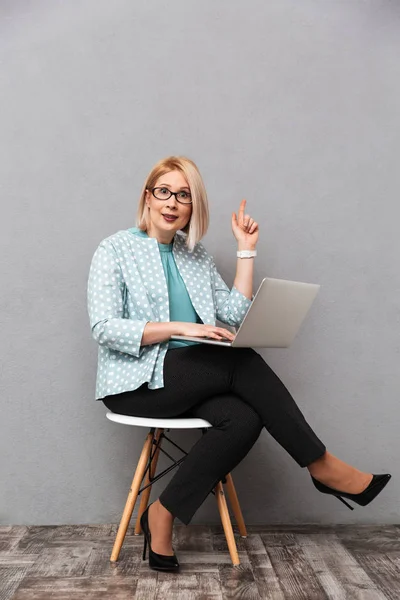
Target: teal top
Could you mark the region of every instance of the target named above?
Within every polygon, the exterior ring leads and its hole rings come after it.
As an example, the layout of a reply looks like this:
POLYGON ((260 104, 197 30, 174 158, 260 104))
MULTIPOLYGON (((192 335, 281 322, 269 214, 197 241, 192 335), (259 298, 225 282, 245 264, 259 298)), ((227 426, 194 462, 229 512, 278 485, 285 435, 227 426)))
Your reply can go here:
MULTIPOLYGON (((164 272, 167 283, 169 302, 170 321, 178 321, 198 323, 203 323, 194 308, 184 282, 179 272, 172 252, 173 242, 169 244, 164 244, 157 241, 159 249, 164 272)), ((170 340, 168 344, 168 349, 197 344, 201 342, 197 342, 182 340, 170 340)), ((147 233, 135 227, 129 229, 129 231, 141 237, 148 238, 147 233)))

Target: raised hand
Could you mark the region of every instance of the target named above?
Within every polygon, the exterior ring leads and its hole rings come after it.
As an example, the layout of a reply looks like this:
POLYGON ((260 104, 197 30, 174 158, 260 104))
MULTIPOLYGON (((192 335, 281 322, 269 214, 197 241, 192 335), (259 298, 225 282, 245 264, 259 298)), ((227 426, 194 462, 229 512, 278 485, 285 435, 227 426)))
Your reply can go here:
POLYGON ((232 213, 232 231, 239 245, 240 249, 254 249, 257 243, 259 232, 258 224, 249 214, 245 214, 245 209, 246 201, 245 199, 241 201, 237 217, 236 212, 232 213))

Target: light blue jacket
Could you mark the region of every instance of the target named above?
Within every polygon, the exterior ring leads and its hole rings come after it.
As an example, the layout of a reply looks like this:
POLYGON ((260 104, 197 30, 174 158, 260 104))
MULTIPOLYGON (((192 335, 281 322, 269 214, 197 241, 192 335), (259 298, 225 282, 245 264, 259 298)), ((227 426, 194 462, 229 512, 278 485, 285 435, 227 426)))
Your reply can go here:
MULTIPOLYGON (((169 341, 141 346, 143 331, 147 322, 169 322, 169 306, 167 285, 156 238, 145 238, 135 235, 128 230, 122 230, 103 240, 94 254, 90 268, 88 284, 88 309, 93 338, 99 343, 96 388, 96 400, 106 396, 136 389, 147 381, 150 389, 164 388, 163 373, 163 364, 169 341)), ((218 272, 212 258, 201 243, 197 243, 192 253, 185 246, 185 235, 178 232, 174 237, 173 252, 177 267, 186 287, 193 305, 203 323, 215 325, 217 320, 238 328, 252 302, 234 287, 230 290, 218 272)))

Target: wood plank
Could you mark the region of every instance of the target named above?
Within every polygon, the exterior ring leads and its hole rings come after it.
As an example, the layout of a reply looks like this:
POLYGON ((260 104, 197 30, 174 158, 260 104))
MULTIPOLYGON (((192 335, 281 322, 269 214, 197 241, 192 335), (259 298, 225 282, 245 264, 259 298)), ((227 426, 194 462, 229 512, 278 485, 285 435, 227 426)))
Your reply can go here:
POLYGON ((57 526, 56 535, 57 539, 66 539, 70 538, 74 539, 79 538, 93 539, 110 537, 113 530, 113 524, 100 524, 98 525, 65 525, 57 526))
POLYGON ((110 562, 111 548, 101 546, 92 548, 86 564, 83 571, 82 575, 89 576, 108 576, 112 577, 121 576, 130 576, 137 577, 141 566, 141 554, 137 551, 126 552, 126 549, 121 553, 118 562, 110 562))
MULTIPOLYGON (((224 552, 199 553, 197 552, 182 552, 176 549, 178 558, 181 565, 203 565, 208 565, 212 564, 217 566, 224 565, 232 566, 232 563, 230 555, 228 551, 224 552)), ((246 552, 239 552, 239 558, 242 564, 247 565, 249 564, 249 558, 246 552)))
POLYGON ((297 539, 297 535, 292 532, 287 531, 283 532, 268 532, 260 534, 260 538, 267 552, 269 548, 276 547, 280 548, 285 547, 296 547, 298 544, 297 539))
MULTIPOLYGON (((104 548, 109 550, 110 556, 114 541, 111 537, 106 537, 102 538, 98 537, 92 539, 88 538, 76 537, 78 538, 59 539, 56 537, 45 544, 47 547, 60 548, 69 548, 71 549, 75 547, 88 548, 104 548)), ((121 556, 123 552, 131 553, 134 552, 138 552, 143 549, 143 536, 131 536, 125 540, 121 550, 121 556)))
POLYGON ((137 582, 136 591, 136 598, 139 600, 155 600, 157 591, 158 573, 147 568, 140 572, 140 576, 137 582))
POLYGON ((396 565, 388 555, 380 554, 374 552, 369 554, 362 552, 359 554, 355 554, 356 559, 366 573, 384 595, 384 597, 390 600, 399 600, 400 596, 400 572, 396 565))
POLYGON ((387 554, 392 552, 396 553, 400 551, 400 528, 396 526, 384 526, 370 526, 367 528, 358 528, 354 531, 345 530, 337 534, 337 537, 349 551, 353 552, 370 554, 371 552, 387 554))
POLYGON ((219 574, 218 572, 214 574, 210 573, 197 573, 198 587, 198 600, 224 600, 224 597, 222 593, 222 588, 219 574))
POLYGON ((336 573, 331 572, 330 568, 326 564, 319 551, 319 543, 320 535, 329 537, 329 534, 312 534, 307 536, 303 534, 298 534, 297 537, 298 542, 302 549, 306 558, 314 572, 329 599, 340 600, 346 600, 347 596, 346 591, 336 573))
POLYGON ((386 554, 386 555, 391 561, 394 565, 399 571, 400 573, 400 547, 399 550, 395 552, 390 552, 390 554, 386 554))
POLYGON ((193 574, 193 573, 212 577, 216 576, 219 577, 219 572, 218 565, 211 562, 207 562, 206 557, 200 562, 190 562, 186 561, 182 562, 181 553, 178 554, 178 559, 182 567, 182 571, 184 569, 185 574, 193 574))
POLYGON ((218 576, 214 577, 210 577, 205 575, 188 574, 183 570, 179 573, 158 573, 157 590, 154 600, 164 600, 167 598, 173 600, 177 599, 188 600, 203 600, 207 599, 214 600, 222 600, 222 595, 218 576))
POLYGON ((22 565, 24 566, 12 565, 8 566, 0 565, 0 600, 8 600, 13 597, 14 593, 18 587, 24 579, 26 575, 29 571, 31 565, 22 565))
POLYGON ((27 525, 1 525, 0 528, 0 536, 8 534, 17 535, 17 536, 27 531, 28 527, 27 525))
POLYGON ((225 565, 219 565, 219 574, 223 598, 244 598, 247 600, 261 600, 250 563, 245 564, 241 563, 239 566, 225 565))
POLYGON ((95 599, 104 600, 127 600, 127 598, 134 598, 136 589, 137 582, 136 578, 130 577, 119 578, 105 577, 60 577, 51 576, 47 577, 26 577, 11 600, 97 600, 95 599))
POLYGON ((27 526, 17 526, 13 527, 9 527, 0 527, 0 552, 8 552, 13 550, 17 546, 20 541, 25 535, 27 531, 27 526))
POLYGON ((55 576, 60 577, 77 577, 82 575, 90 555, 91 551, 90 545, 81 546, 75 545, 72 547, 55 547, 53 546, 45 548, 40 553, 36 562, 31 568, 30 573, 30 577, 38 577, 42 578, 55 576))
POLYGON ((339 538, 343 535, 356 536, 359 534, 369 534, 373 536, 378 533, 383 529, 398 531, 400 530, 400 525, 380 525, 358 524, 324 524, 316 523, 314 524, 275 524, 251 525, 250 528, 253 533, 273 533, 286 532, 294 534, 316 534, 325 533, 336 534, 339 538))
POLYGON ((212 552, 213 548, 213 534, 209 526, 194 525, 189 527, 183 526, 175 526, 173 536, 173 545, 178 553, 178 547, 180 551, 208 552, 212 552))
POLYGON ((57 533, 57 526, 33 526, 35 527, 28 526, 25 533, 16 546, 15 549, 22 553, 33 554, 39 554, 45 546, 57 533))
POLYGON ((284 598, 289 600, 322 600, 327 597, 323 588, 307 560, 301 547, 297 542, 297 537, 291 535, 279 533, 262 535, 261 533, 261 538, 264 544, 272 565, 279 581, 280 586, 284 594, 284 598))
MULTIPOLYGON (((228 549, 226 538, 222 527, 212 527, 212 546, 214 551, 221 552, 226 552, 228 549)), ((242 538, 235 527, 234 530, 234 535, 238 553, 246 553, 246 546, 245 542, 246 538, 242 538)))
POLYGON ((266 550, 266 548, 259 534, 249 533, 248 538, 245 539, 245 544, 256 584, 260 597, 266 600, 284 600, 284 594, 281 588, 279 581, 266 550))
POLYGON ((340 541, 335 534, 313 534, 308 536, 298 535, 299 542, 309 562, 327 593, 334 594, 334 598, 351 598, 355 600, 386 600, 384 595, 375 583, 355 558, 340 541), (328 579, 329 585, 325 585, 328 579))
POLYGON ((0 566, 29 567, 33 565, 38 559, 38 554, 33 554, 31 555, 23 553, 13 552, 0 552, 0 566))

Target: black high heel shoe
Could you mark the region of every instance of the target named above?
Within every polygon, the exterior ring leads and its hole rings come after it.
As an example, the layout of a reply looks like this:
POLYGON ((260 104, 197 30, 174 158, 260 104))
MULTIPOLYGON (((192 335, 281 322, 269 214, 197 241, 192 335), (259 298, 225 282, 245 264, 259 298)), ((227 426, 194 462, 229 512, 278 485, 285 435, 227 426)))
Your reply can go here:
POLYGON ((368 505, 383 489, 391 478, 391 474, 381 474, 377 475, 373 475, 373 478, 370 483, 364 491, 357 494, 353 494, 333 489, 323 484, 311 476, 314 486, 322 493, 334 495, 350 509, 354 511, 353 507, 343 500, 342 496, 347 498, 362 506, 368 505))
POLYGON ((141 526, 144 533, 144 539, 143 560, 146 560, 146 555, 147 543, 149 546, 149 567, 155 570, 164 571, 177 571, 179 568, 179 563, 175 554, 172 556, 164 555, 156 553, 151 549, 151 535, 148 522, 148 513, 151 503, 142 515, 140 521, 141 526))

